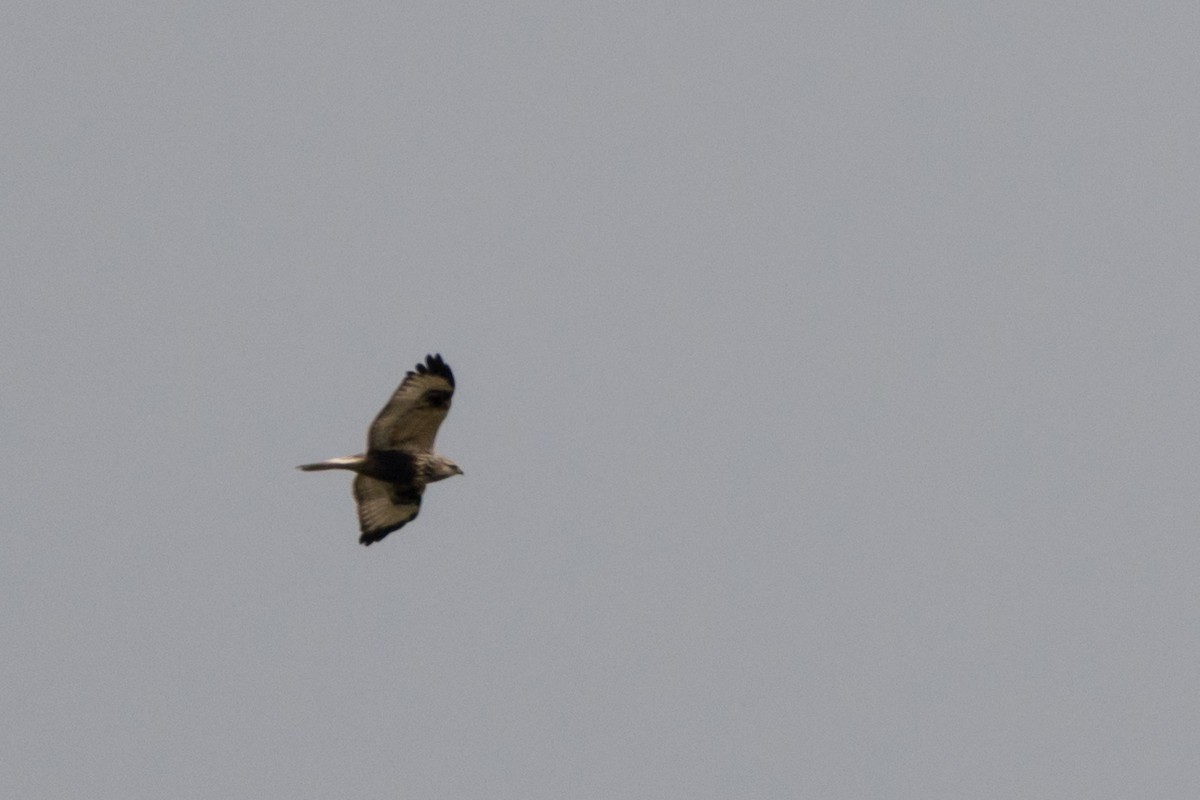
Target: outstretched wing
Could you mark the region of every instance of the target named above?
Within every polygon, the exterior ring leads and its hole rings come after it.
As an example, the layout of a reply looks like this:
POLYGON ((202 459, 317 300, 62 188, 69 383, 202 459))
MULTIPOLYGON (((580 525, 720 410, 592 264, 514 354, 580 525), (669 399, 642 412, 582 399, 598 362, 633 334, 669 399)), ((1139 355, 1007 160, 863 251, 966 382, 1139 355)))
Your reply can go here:
POLYGON ((454 375, 439 355, 427 355, 425 362, 417 364, 415 370, 408 373, 387 404, 372 423, 368 438, 368 445, 370 450, 409 449, 431 452, 438 428, 448 413, 455 385, 454 375))
POLYGON ((366 546, 379 541, 415 518, 419 511, 423 488, 417 485, 403 486, 382 481, 360 474, 353 481, 353 492, 357 506, 361 532, 360 543, 366 546))

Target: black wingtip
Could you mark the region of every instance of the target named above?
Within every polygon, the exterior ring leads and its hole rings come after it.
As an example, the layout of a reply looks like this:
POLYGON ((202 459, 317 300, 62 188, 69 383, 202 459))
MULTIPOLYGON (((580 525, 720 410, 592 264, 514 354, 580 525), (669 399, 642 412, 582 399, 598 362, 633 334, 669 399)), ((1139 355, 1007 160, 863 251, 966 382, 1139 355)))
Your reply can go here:
POLYGON ((390 534, 400 529, 413 518, 409 520, 390 526, 369 531, 362 531, 359 541, 361 545, 368 546, 376 542, 381 541, 390 534))
POLYGON ((421 375, 430 374, 445 378, 452 388, 456 387, 453 373, 448 365, 445 363, 440 354, 426 355, 425 362, 416 364, 416 373, 421 375))

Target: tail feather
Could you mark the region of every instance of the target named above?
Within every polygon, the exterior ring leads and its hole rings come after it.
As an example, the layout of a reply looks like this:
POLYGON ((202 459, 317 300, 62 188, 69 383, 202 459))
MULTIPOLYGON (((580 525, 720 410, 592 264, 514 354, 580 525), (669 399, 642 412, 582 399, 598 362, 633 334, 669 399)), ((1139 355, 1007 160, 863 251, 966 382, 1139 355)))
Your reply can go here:
POLYGON ((361 454, 356 456, 338 457, 328 459, 324 461, 301 465, 296 468, 305 471, 314 471, 340 469, 355 471, 365 460, 361 454))

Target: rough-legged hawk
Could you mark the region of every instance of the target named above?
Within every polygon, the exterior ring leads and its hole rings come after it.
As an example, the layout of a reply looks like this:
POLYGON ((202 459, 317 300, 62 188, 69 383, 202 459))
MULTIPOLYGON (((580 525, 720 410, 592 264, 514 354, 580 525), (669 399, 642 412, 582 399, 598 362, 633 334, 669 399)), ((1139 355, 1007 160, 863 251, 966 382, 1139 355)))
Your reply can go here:
POLYGON ((357 473, 353 485, 361 532, 360 543, 366 546, 378 541, 417 517, 425 485, 463 472, 452 460, 433 453, 434 438, 449 410, 456 382, 452 372, 439 355, 429 356, 408 373, 370 427, 366 454, 339 457, 297 467, 306 471, 344 469, 357 473))

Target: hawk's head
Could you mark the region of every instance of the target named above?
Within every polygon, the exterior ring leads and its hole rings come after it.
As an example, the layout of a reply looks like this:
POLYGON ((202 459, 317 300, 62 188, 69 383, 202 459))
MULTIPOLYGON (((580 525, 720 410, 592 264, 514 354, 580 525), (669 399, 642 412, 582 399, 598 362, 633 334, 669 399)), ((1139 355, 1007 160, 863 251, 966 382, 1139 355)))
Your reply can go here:
POLYGON ((428 483, 463 474, 461 468, 451 460, 443 456, 432 454, 428 454, 418 458, 418 466, 423 482, 428 483))

